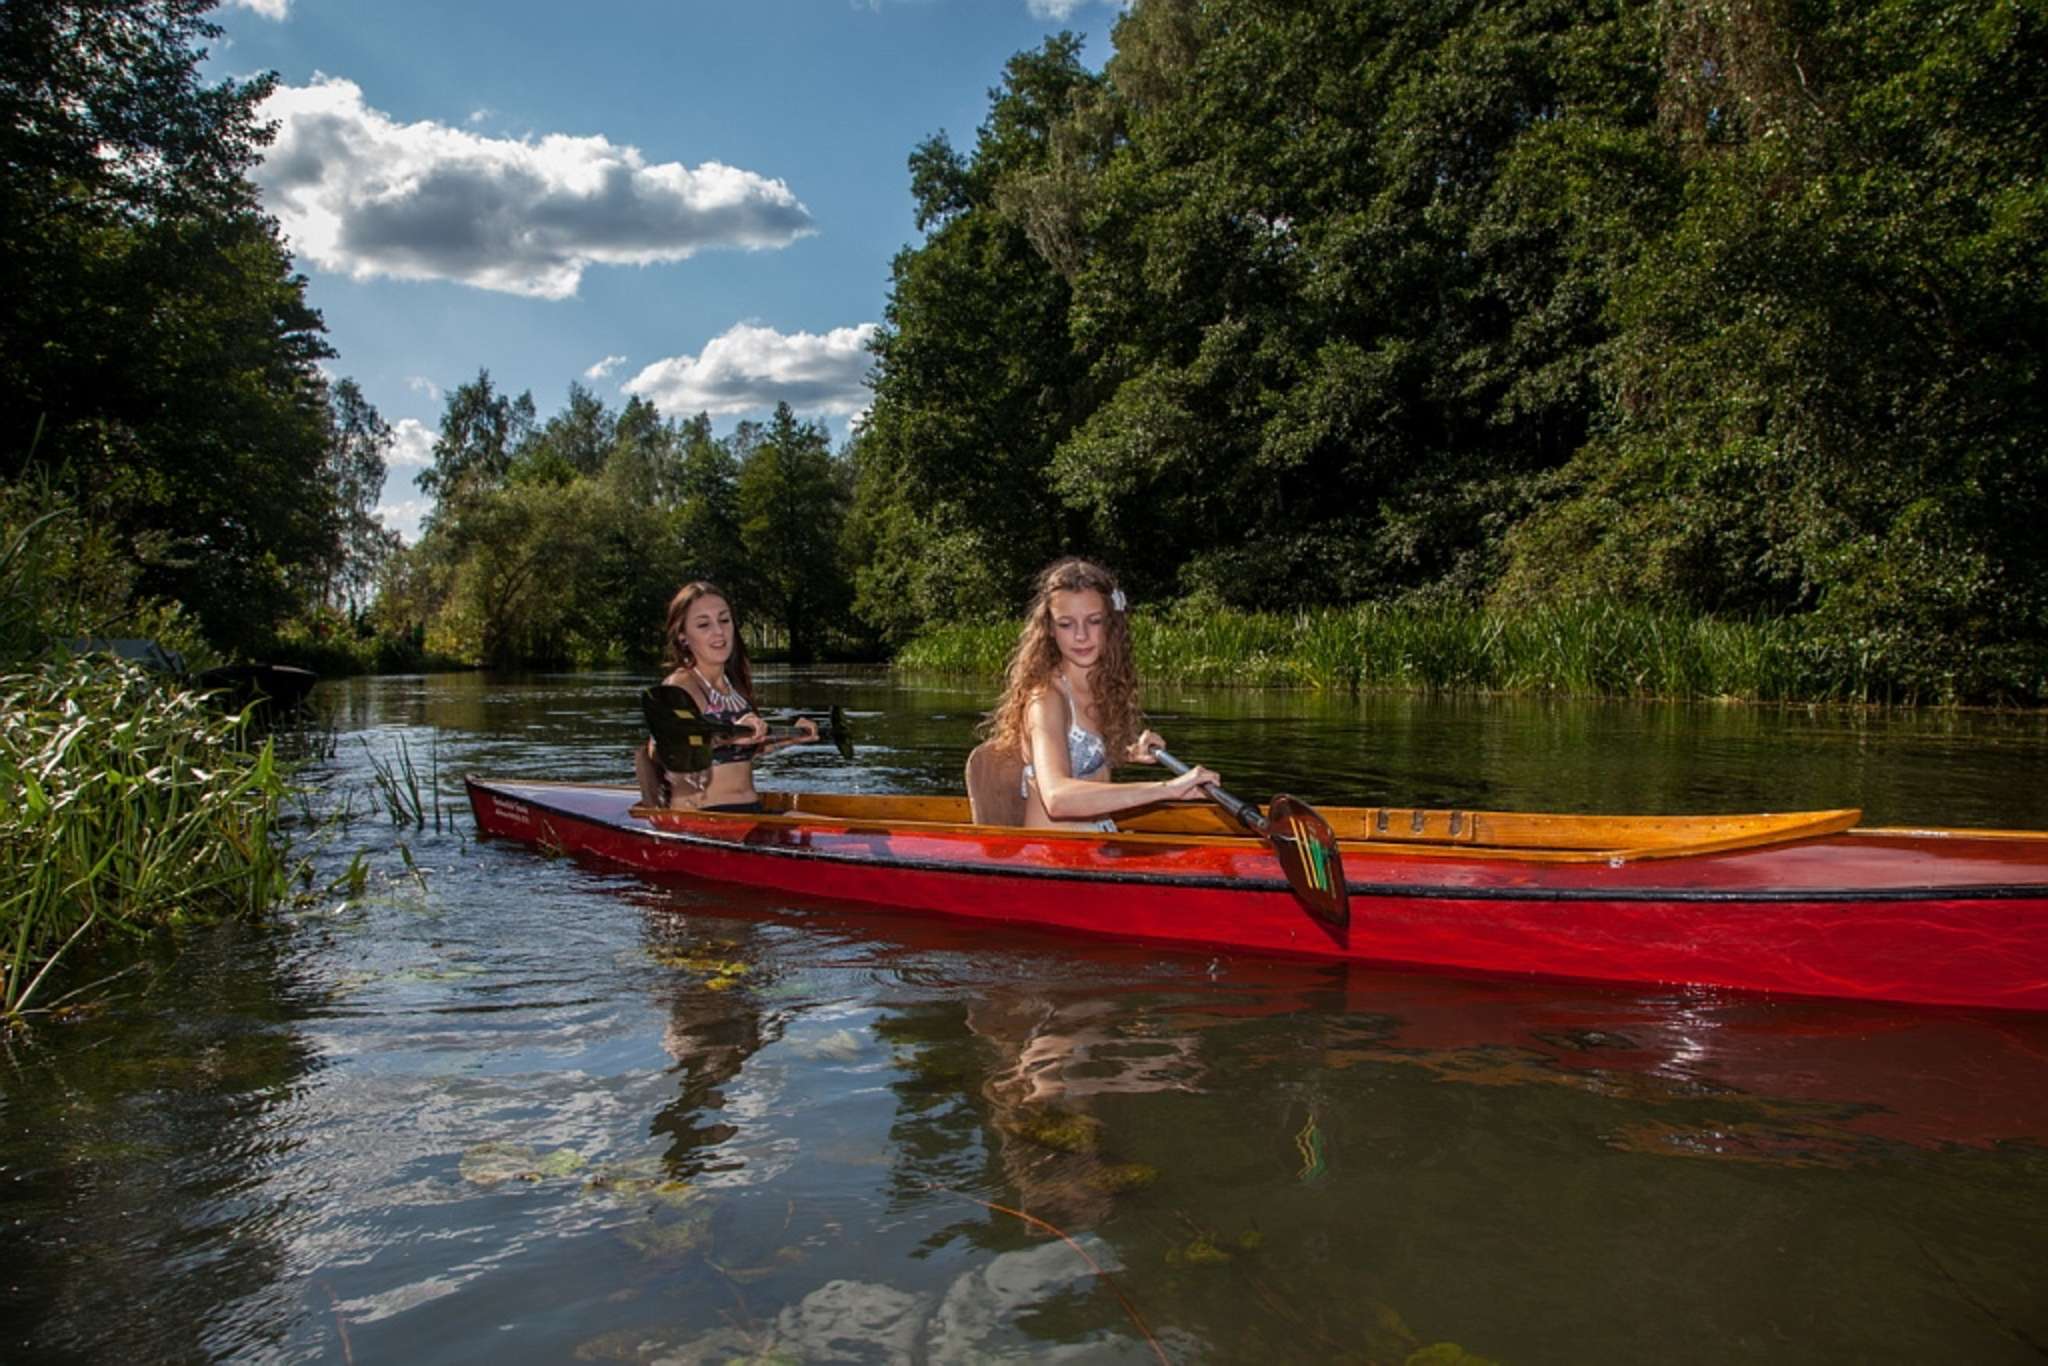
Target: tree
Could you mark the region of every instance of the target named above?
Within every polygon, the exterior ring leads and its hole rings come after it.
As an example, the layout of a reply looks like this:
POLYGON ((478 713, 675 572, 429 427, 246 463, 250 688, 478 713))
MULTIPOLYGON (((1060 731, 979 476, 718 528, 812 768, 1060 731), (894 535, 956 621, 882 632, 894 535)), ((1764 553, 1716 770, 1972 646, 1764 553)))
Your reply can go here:
POLYGON ((325 386, 316 365, 330 353, 273 225, 259 213, 246 173, 270 135, 255 114, 272 78, 204 85, 197 74, 205 40, 217 35, 201 0, 11 0, 0 12, 0 469, 15 478, 37 467, 60 477, 89 516, 111 528, 141 568, 137 592, 179 600, 198 614, 216 646, 259 649, 278 622, 316 597, 337 524, 324 475, 328 430, 325 386))
POLYGON ((486 369, 480 369, 476 380, 460 385, 448 395, 430 465, 415 478, 417 486, 437 501, 422 525, 428 529, 448 508, 503 487, 517 453, 531 440, 535 429, 535 408, 530 392, 513 399, 497 392, 486 369))
POLYGON ((830 453, 828 432, 820 424, 800 423, 786 403, 780 403, 766 427, 750 432, 745 423, 737 443, 744 447, 737 487, 741 534, 758 609, 788 632, 792 661, 805 664, 816 657, 835 616, 844 610, 846 598, 837 553, 847 491, 842 473, 830 453))
POLYGON ((329 390, 330 434, 326 473, 338 522, 332 555, 326 569, 325 600, 330 605, 358 616, 367 604, 383 562, 401 544, 397 534, 384 528, 375 515, 387 471, 386 457, 393 440, 392 430, 353 379, 343 378, 329 390))

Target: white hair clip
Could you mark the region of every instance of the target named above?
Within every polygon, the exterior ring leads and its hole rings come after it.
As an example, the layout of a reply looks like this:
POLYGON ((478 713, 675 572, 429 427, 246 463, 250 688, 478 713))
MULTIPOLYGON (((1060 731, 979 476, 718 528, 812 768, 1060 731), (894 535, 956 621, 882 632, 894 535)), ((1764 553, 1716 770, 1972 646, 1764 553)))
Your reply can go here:
POLYGON ((1127 599, 1121 588, 1114 588, 1111 593, 1110 602, 1113 609, 1119 612, 1125 611, 1127 607, 1127 599))

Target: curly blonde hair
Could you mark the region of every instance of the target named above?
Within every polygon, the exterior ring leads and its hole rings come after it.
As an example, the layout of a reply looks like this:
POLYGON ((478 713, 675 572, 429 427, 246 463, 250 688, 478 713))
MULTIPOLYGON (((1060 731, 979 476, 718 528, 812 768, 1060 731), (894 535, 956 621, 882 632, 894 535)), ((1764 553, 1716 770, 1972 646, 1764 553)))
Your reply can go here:
POLYGON ((1106 611, 1103 647, 1090 676, 1092 696, 1112 764, 1122 762, 1144 729, 1128 619, 1115 604, 1118 595, 1116 576, 1097 563, 1070 556, 1043 570, 1008 665, 1005 691, 980 730, 1002 749, 1022 750, 1027 712, 1032 701, 1049 687, 1062 660, 1053 626, 1052 595, 1057 592, 1095 591, 1101 595, 1106 611))

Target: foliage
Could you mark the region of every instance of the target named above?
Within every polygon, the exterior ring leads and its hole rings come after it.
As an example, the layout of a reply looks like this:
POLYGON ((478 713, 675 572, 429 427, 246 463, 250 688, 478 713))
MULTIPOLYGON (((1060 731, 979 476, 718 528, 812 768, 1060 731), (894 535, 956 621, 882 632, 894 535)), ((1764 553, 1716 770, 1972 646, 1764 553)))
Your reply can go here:
POLYGON ((745 453, 739 464, 736 492, 750 597, 757 610, 786 629, 792 662, 807 663, 816 657, 830 622, 844 613, 847 599, 838 562, 838 540, 848 489, 829 449, 829 433, 820 425, 797 422, 788 404, 778 404, 770 423, 759 429, 743 424, 735 441, 745 453))
POLYGON ((0 12, 0 408, 0 479, 43 476, 59 484, 138 567, 138 591, 185 605, 218 648, 256 650, 277 624, 318 597, 348 529, 331 466, 326 384, 316 366, 330 354, 273 223, 262 214, 247 174, 271 135, 256 113, 274 78, 202 83, 203 45, 220 31, 204 19, 209 0, 11 0, 0 12))
MULTIPOLYGON (((1680 614, 1613 601, 1576 600, 1503 611, 1421 602, 1255 614, 1188 601, 1166 613, 1134 613, 1133 632, 1138 668, 1147 680, 1243 686, 1449 691, 1772 702, 1800 700, 1891 704, 1942 700, 1918 674, 1913 642, 1865 641, 1849 648, 1810 622, 1784 618, 1716 618, 1680 614)), ((898 656, 899 668, 999 678, 1016 635, 1012 624, 937 627, 913 640, 898 656)), ((2048 647, 2014 652, 2001 701, 2034 705, 2048 701, 2048 647)))
POLYGON ((751 628, 779 632, 799 660, 854 641, 844 624, 849 578, 839 550, 850 472, 830 451, 828 432, 780 407, 768 424, 744 423, 725 441, 713 438, 708 414, 677 423, 637 397, 616 413, 577 384, 561 413, 539 422, 531 396, 504 397, 482 373, 449 397, 433 468, 421 481, 438 499, 421 541, 385 563, 371 620, 379 641, 416 640, 427 656, 494 666, 651 661, 659 656, 667 600, 682 581, 707 577, 728 590, 751 628))
POLYGON ((1812 659, 1865 660, 1867 690, 1945 700, 2030 696, 2048 617, 2043 351, 2047 262, 2048 17, 2002 0, 1731 6, 1689 0, 1407 4, 1389 0, 1147 0, 1127 12, 1100 76, 1065 37, 1012 61, 970 155, 934 138, 911 156, 911 188, 925 241, 898 256, 849 526, 864 555, 857 610, 892 636, 1014 611, 1027 570, 1065 549, 1106 555, 1137 593, 1254 608, 1419 600, 1512 612, 1618 602, 1673 620, 1789 620, 1812 659))
POLYGON ((68 496, 45 477, 34 477, 15 485, 0 484, 0 669, 22 668, 42 660, 75 640, 117 637, 149 638, 184 657, 195 669, 205 664, 205 648, 191 619, 174 604, 136 597, 136 584, 141 571, 103 524, 83 516, 68 496))
POLYGON ((213 915, 262 911, 288 891, 287 855, 274 833, 285 786, 269 744, 250 754, 243 718, 224 715, 197 693, 169 686, 131 664, 103 659, 75 660, 0 678, 0 1019, 16 1020, 39 999, 58 960, 70 949, 213 915))

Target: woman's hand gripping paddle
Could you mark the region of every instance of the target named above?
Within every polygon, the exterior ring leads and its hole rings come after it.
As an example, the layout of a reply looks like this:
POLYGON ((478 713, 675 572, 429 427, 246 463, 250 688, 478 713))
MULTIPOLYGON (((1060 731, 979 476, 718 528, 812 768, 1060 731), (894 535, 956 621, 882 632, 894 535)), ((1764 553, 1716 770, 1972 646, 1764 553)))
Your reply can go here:
MULTIPOLYGON (((1291 889, 1310 915, 1341 936, 1349 926, 1348 889, 1334 832, 1321 815, 1309 805, 1284 794, 1274 796, 1265 812, 1211 784, 1202 790, 1238 822, 1267 840, 1275 853, 1291 889)), ((1160 763, 1176 774, 1189 773, 1189 767, 1160 747, 1151 751, 1160 763)))
MULTIPOLYGON (((711 766, 713 747, 756 743, 747 727, 705 719, 688 689, 674 685, 657 685, 644 690, 642 697, 643 713, 654 741, 657 761, 669 771, 687 774, 700 773, 711 766)), ((853 759, 853 733, 841 707, 833 706, 818 736, 832 743, 844 759, 853 759)), ((803 733, 794 730, 770 735, 759 742, 808 743, 803 733)))

